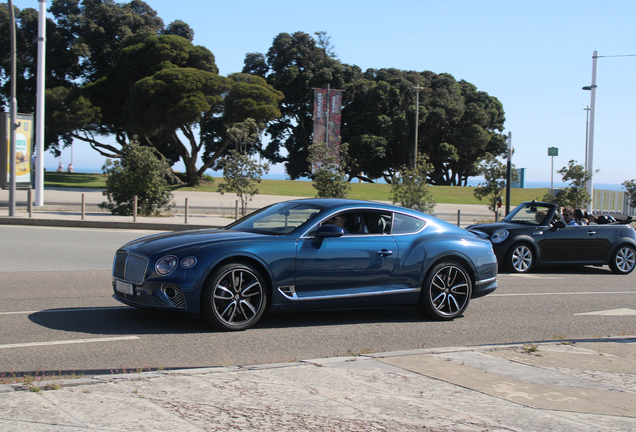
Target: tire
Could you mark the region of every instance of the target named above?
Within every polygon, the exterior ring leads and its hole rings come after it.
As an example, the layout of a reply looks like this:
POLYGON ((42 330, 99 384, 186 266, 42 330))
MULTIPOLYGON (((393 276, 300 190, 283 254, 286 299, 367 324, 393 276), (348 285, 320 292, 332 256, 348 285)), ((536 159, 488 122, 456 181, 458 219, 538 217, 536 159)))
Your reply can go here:
POLYGON ((255 325, 264 313, 267 302, 266 286, 265 281, 258 271, 251 266, 243 263, 233 263, 222 266, 218 269, 211 280, 207 283, 202 296, 202 308, 205 319, 213 326, 221 330, 238 331, 247 329, 255 325))
POLYGON ((609 263, 610 269, 616 274, 620 274, 624 275, 628 274, 632 272, 636 266, 636 250, 631 245, 620 245, 612 255, 611 259, 609 263))
POLYGON ((421 314, 431 319, 443 321, 453 320, 455 318, 462 315, 469 303, 472 293, 472 282, 470 276, 463 266, 456 262, 450 261, 438 264, 430 271, 425 280, 418 304, 416 307, 421 314))
POLYGON ((506 266, 511 273, 528 273, 532 268, 535 262, 533 249, 526 243, 515 243, 509 250, 506 255, 506 266))

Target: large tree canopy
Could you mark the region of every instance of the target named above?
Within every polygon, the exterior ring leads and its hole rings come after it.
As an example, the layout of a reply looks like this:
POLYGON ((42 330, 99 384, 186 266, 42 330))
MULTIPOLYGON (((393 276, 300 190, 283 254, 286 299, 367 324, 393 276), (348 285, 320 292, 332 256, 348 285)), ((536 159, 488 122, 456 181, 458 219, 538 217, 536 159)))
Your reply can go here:
POLYGON ((432 184, 465 184, 468 177, 477 174, 477 164, 486 153, 500 155, 505 152, 505 139, 502 134, 504 118, 502 105, 497 99, 477 90, 475 86, 465 81, 456 81, 451 75, 388 69, 369 69, 363 73, 358 67, 344 64, 335 58, 325 33, 318 33, 316 39, 301 31, 290 35, 284 32, 277 36, 267 54, 250 53, 245 57, 244 71, 265 77, 270 84, 286 96, 281 105, 282 118, 269 124, 268 131, 273 139, 263 154, 275 162, 285 162, 287 171, 291 178, 309 175, 308 148, 312 141, 313 88, 344 88, 342 119, 342 141, 349 144, 350 164, 348 168, 349 176, 369 180, 382 177, 390 181, 393 175, 414 161, 416 85, 420 86, 419 98, 418 154, 427 156, 433 168, 428 179, 432 184))
POLYGON ((297 32, 292 35, 283 32, 276 37, 266 56, 256 53, 251 53, 246 56, 243 72, 266 77, 268 83, 285 95, 280 106, 282 117, 270 123, 267 131, 272 138, 263 154, 273 162, 284 162, 287 172, 292 179, 308 175, 310 171, 308 160, 313 128, 313 88, 325 88, 329 86, 335 89, 341 89, 359 73, 359 68, 342 64, 329 53, 328 39, 322 38, 318 40, 303 32, 297 32))
POLYGON ((115 156, 119 154, 119 148, 98 141, 100 136, 115 135, 122 146, 136 135, 142 144, 154 147, 161 155, 172 162, 182 159, 187 171, 181 177, 190 184, 196 184, 201 176, 222 154, 228 142, 225 131, 229 125, 251 118, 262 124, 280 116, 278 105, 283 96, 269 85, 261 77, 237 74, 226 77, 220 76, 212 53, 204 47, 196 46, 184 37, 173 35, 147 37, 143 42, 124 48, 106 76, 77 90, 73 96, 75 103, 86 100, 86 115, 81 118, 91 121, 77 125, 72 137, 89 142, 91 146, 104 155, 115 156), (203 156, 203 165, 197 166, 199 156, 203 156), (216 133, 206 133, 212 129, 216 133))

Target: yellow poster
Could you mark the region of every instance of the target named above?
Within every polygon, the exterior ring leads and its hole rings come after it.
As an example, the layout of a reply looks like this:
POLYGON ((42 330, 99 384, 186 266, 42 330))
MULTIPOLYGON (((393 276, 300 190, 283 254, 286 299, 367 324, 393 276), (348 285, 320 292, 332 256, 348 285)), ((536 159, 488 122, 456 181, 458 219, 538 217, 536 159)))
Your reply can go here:
MULTIPOLYGON (((17 119, 18 126, 16 130, 16 183, 31 183, 31 162, 32 142, 33 120, 22 118, 19 115, 17 119)), ((7 135, 7 182, 10 182, 10 155, 11 151, 10 142, 10 132, 7 135)), ((7 118, 7 131, 10 131, 10 123, 10 118, 7 118)))

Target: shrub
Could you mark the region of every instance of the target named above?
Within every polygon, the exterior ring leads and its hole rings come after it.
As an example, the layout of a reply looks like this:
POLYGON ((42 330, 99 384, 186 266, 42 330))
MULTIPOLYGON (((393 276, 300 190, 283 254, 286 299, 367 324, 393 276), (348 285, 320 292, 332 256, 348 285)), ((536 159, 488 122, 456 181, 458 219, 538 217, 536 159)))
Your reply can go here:
POLYGON ((110 210, 112 214, 121 215, 133 215, 133 208, 134 196, 137 196, 138 214, 145 216, 158 215, 161 209, 168 211, 175 205, 166 178, 170 177, 171 169, 164 161, 158 159, 151 148, 142 146, 135 141, 122 147, 122 156, 120 160, 113 161, 108 158, 102 169, 103 173, 109 176, 106 181, 107 190, 102 193, 109 201, 98 204, 100 208, 110 210))

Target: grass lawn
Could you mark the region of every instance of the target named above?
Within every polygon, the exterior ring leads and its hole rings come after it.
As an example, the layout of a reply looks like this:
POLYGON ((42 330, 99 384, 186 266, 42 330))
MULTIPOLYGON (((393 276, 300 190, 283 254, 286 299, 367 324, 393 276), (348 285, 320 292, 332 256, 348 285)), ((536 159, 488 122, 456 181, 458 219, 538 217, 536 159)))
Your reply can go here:
MULTIPOLYGON (((69 173, 45 172, 44 186, 48 188, 105 188, 106 176, 102 174, 69 173)), ((317 194, 310 181, 270 180, 264 179, 259 186, 259 193, 265 195, 313 197, 317 194)), ((486 201, 480 201, 474 197, 473 187, 444 186, 431 186, 431 191, 436 203, 465 204, 486 204, 486 201)), ((380 201, 391 201, 391 185, 384 184, 352 183, 350 198, 380 201)), ((511 205, 515 206, 521 202, 536 199, 541 199, 547 192, 547 188, 540 188, 536 189, 511 189, 511 205)), ((219 183, 223 182, 222 178, 215 178, 215 183, 206 183, 195 189, 201 191, 216 192, 219 183)))

